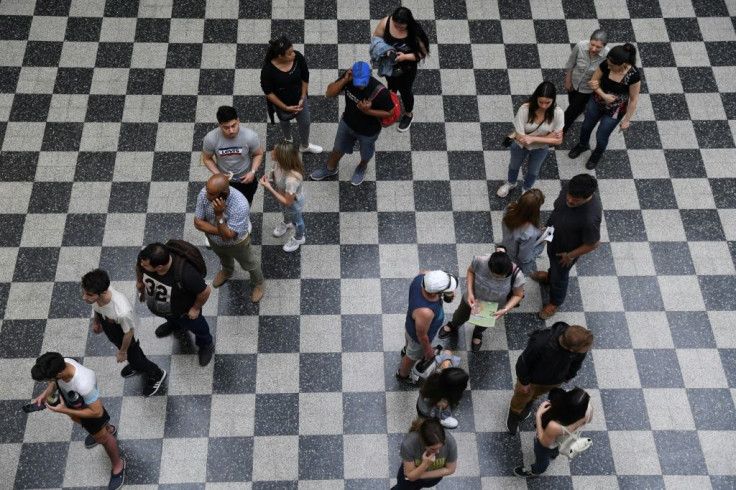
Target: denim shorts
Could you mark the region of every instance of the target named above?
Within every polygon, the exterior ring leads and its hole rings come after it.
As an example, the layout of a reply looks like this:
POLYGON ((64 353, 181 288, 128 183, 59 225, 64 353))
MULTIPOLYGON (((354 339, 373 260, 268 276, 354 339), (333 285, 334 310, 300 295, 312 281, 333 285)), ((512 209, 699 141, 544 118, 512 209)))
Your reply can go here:
POLYGON ((380 131, 374 135, 368 136, 362 135, 352 130, 342 118, 339 123, 334 143, 333 150, 341 153, 352 154, 355 142, 359 141, 361 161, 367 162, 371 160, 375 152, 375 143, 380 133, 380 131))

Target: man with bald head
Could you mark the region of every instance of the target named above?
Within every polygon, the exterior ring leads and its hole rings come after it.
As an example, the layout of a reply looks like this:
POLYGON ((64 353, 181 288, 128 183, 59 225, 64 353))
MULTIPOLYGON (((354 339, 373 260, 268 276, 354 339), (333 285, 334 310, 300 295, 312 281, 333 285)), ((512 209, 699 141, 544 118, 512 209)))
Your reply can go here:
POLYGON ((249 204, 244 195, 236 189, 230 187, 227 175, 221 174, 213 174, 197 197, 194 222, 195 228, 206 234, 212 249, 220 259, 222 268, 214 278, 212 286, 217 289, 232 276, 234 269, 234 262, 237 261, 243 269, 249 273, 252 290, 252 300, 255 304, 261 300, 264 290, 264 280, 261 267, 252 249, 250 237, 249 204))

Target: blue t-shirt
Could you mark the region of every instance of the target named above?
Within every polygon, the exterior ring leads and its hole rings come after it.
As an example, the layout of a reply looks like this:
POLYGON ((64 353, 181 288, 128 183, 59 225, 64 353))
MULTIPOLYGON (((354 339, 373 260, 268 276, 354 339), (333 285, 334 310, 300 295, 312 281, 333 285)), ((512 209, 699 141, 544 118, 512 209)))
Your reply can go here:
POLYGON ((412 315, 415 309, 420 308, 429 308, 435 314, 430 326, 428 335, 431 342, 444 322, 444 311, 441 297, 436 301, 430 301, 425 298, 422 293, 422 282, 425 274, 419 274, 412 282, 410 286, 408 307, 405 324, 406 331, 414 341, 419 342, 416 332, 416 325, 412 315))

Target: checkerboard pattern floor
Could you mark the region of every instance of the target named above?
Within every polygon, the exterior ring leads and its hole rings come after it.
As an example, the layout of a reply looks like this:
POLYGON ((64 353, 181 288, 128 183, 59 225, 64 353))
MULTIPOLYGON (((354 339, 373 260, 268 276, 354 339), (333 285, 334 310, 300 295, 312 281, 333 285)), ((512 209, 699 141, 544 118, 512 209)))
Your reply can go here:
MULTIPOLYGON (((439 488, 734 488, 736 484, 736 146, 736 1, 725 0, 406 0, 431 37, 431 55, 418 71, 415 122, 408 133, 384 130, 365 182, 358 188, 348 184, 356 158, 345 157, 338 180, 307 183, 307 243, 298 253, 286 254, 270 232, 280 219, 273 199, 258 191, 252 216, 254 241, 268 281, 260 307, 249 303, 250 285, 242 271, 211 297, 204 310, 216 337, 217 357, 206 369, 198 367, 191 343, 152 335, 157 322, 139 303, 141 346, 170 373, 165 389, 151 400, 140 397, 141 378, 122 379, 106 339, 91 333, 78 282, 81 274, 99 265, 111 272, 116 287, 134 299, 134 259, 140 245, 173 237, 204 243, 193 225, 194 197, 209 174, 199 163, 202 136, 213 127, 216 106, 233 103, 270 149, 280 133, 269 124, 258 80, 266 41, 273 35, 288 34, 310 63, 313 142, 331 148, 342 103, 322 97, 327 84, 356 59, 366 59, 371 28, 399 3, 391 0, 1 0, 0 5, 0 363, 0 488, 94 487, 106 484, 110 468, 102 449, 85 450, 82 431, 64 417, 43 412, 25 416, 18 409, 40 390, 29 377, 34 358, 48 349, 79 358, 96 371, 103 400, 118 427, 130 488, 386 489, 399 465, 398 446, 414 413, 416 390, 399 385, 392 375, 399 360, 408 283, 420 268, 443 268, 459 274, 500 235, 500 221, 505 202, 494 195, 506 172, 509 154, 500 145, 516 109, 543 78, 554 81, 562 92, 564 64, 572 45, 600 26, 608 30, 612 43, 637 42, 645 80, 631 132, 614 134, 605 158, 596 171, 604 208, 603 245, 575 267, 568 299, 555 319, 584 324, 596 333, 596 345, 575 382, 591 392, 597 414, 588 432, 595 445, 578 460, 554 462, 545 477, 527 483, 511 476, 513 466, 532 459, 532 423, 524 421, 520 437, 503 433, 515 362, 530 330, 544 325, 535 315, 544 300, 538 286, 529 283, 523 305, 487 336, 482 353, 468 354, 469 332, 462 333, 456 346, 472 378, 458 413, 459 470, 439 488)), ((583 161, 566 158, 581 124, 576 122, 562 148, 548 156, 538 186, 547 194, 546 213, 564 180, 584 171, 583 161)), ((326 154, 304 156, 308 172, 325 164, 326 154)), ((206 251, 211 280, 218 268, 214 254, 206 251)))

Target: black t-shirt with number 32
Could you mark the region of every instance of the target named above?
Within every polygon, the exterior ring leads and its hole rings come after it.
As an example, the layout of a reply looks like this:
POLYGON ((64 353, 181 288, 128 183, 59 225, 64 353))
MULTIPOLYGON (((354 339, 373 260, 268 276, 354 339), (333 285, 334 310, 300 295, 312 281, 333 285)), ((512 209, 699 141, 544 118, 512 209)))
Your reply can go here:
POLYGON ((150 272, 143 270, 143 278, 145 301, 150 311, 160 317, 173 316, 184 316, 194 303, 196 296, 206 289, 206 284, 204 280, 193 266, 185 261, 181 281, 181 288, 177 284, 174 271, 180 258, 174 256, 172 264, 166 274, 160 275, 155 272, 150 272))

